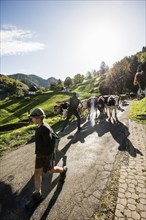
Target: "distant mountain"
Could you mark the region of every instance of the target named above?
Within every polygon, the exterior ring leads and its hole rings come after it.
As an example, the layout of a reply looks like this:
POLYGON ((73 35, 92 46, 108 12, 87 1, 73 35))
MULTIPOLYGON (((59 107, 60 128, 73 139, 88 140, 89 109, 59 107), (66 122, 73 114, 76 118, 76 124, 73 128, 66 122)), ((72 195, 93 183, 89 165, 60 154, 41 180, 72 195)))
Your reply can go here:
POLYGON ((55 79, 57 78, 51 77, 46 80, 40 77, 33 74, 28 75, 21 73, 16 73, 18 74, 13 74, 8 76, 14 79, 16 79, 22 82, 28 86, 28 87, 35 86, 38 88, 42 87, 46 88, 50 88, 49 87, 52 82, 54 83, 55 81, 55 83, 59 80, 55 79))

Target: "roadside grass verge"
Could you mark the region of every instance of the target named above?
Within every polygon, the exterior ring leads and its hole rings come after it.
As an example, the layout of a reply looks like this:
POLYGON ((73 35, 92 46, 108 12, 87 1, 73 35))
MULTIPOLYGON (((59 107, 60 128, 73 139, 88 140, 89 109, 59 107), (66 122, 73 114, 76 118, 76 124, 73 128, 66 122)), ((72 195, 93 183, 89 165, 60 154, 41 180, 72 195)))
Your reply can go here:
POLYGON ((132 104, 130 111, 129 117, 130 119, 135 121, 138 122, 145 124, 146 124, 146 97, 140 100, 137 100, 135 99, 132 104))

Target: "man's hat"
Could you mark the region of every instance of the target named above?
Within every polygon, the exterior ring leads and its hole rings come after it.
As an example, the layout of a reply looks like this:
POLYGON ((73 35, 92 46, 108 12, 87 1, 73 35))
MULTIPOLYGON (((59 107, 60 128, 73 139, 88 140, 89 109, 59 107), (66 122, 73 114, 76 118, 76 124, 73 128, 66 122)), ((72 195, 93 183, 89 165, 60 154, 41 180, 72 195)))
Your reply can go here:
POLYGON ((40 117, 44 117, 45 119, 46 116, 44 112, 41 108, 36 108, 31 112, 30 117, 35 117, 39 116, 40 117))

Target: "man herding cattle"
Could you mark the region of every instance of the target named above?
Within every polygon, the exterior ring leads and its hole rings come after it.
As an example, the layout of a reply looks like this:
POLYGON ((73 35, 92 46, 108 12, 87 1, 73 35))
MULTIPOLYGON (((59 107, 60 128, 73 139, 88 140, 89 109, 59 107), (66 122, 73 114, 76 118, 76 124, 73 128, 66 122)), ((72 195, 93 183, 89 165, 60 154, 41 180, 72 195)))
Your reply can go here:
POLYGON ((69 105, 67 115, 67 117, 61 130, 61 132, 63 132, 72 115, 75 115, 77 119, 78 127, 78 131, 82 130, 81 129, 80 124, 80 115, 78 109, 79 104, 81 104, 80 100, 78 99, 76 93, 73 93, 73 95, 70 99, 69 101, 69 105))

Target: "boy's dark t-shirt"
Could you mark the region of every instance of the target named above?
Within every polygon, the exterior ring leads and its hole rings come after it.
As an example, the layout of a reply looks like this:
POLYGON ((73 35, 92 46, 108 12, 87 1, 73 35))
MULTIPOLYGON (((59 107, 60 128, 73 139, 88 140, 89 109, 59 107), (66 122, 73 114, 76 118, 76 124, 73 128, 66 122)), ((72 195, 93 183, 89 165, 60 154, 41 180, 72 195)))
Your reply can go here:
POLYGON ((51 136, 52 134, 50 133, 54 131, 52 129, 45 121, 41 126, 37 127, 35 135, 35 154, 39 155, 50 156, 53 154, 54 149, 52 149, 51 144, 51 136))
POLYGON ((69 99, 71 100, 70 101, 69 110, 73 110, 77 109, 80 102, 80 101, 77 97, 73 97, 69 99))

